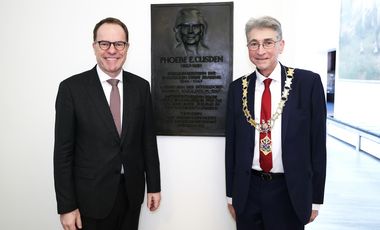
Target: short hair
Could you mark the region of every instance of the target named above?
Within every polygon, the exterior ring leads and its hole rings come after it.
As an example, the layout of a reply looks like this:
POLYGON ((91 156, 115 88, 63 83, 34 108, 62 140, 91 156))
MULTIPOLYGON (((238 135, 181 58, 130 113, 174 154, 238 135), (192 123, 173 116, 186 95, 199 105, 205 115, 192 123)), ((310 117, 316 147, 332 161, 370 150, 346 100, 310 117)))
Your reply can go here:
POLYGON ((270 16, 262 16, 264 17, 256 18, 250 18, 246 24, 245 29, 245 31, 247 39, 248 39, 248 33, 253 29, 263 29, 268 28, 273 30, 277 32, 277 38, 278 40, 282 40, 282 32, 281 23, 276 19, 270 16))
POLYGON ((97 35, 98 30, 101 25, 106 24, 116 24, 120 26, 121 26, 125 33, 126 37, 126 41, 128 42, 129 38, 129 33, 126 25, 120 20, 116 18, 110 17, 106 17, 108 18, 103 19, 96 24, 93 30, 93 40, 96 41, 97 35))

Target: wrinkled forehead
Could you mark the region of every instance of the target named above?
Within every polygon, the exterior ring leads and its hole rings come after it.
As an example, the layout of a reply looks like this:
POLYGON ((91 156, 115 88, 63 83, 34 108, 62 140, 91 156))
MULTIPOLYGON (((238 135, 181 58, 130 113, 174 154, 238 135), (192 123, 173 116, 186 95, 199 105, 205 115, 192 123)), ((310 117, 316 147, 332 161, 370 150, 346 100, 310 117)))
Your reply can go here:
POLYGON ((277 40, 278 34, 276 31, 270 28, 253 28, 247 35, 247 42, 249 42, 253 40, 257 41, 272 40, 277 40))

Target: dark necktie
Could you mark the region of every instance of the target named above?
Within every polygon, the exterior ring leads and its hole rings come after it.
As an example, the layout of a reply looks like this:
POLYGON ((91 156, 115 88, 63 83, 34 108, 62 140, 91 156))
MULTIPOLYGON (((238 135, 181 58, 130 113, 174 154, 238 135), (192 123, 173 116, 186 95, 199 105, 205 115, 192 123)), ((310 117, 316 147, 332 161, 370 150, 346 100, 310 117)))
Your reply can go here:
MULTIPOLYGON (((269 172, 272 168, 272 149, 271 136, 271 132, 272 131, 268 130, 265 132, 260 132, 260 157, 259 162, 260 160, 260 166, 264 172, 269 172)), ((269 87, 272 79, 265 79, 264 82, 265 88, 262 96, 261 109, 261 116, 260 118, 261 124, 266 123, 271 119, 271 94, 270 89, 269 87)), ((265 124, 264 127, 265 129, 265 124)))
POLYGON ((121 135, 121 121, 120 102, 120 94, 117 85, 119 82, 119 80, 117 79, 110 79, 106 81, 110 84, 111 84, 112 88, 110 95, 110 109, 119 135, 121 135))

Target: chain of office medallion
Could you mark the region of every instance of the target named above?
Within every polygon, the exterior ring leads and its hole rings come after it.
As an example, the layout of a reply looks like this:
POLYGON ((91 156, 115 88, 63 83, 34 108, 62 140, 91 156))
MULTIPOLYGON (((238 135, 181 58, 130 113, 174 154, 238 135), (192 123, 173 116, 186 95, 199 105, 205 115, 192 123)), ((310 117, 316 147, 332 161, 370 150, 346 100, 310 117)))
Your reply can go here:
POLYGON ((260 132, 266 132, 271 131, 271 130, 274 125, 275 120, 279 117, 282 112, 286 102, 288 100, 288 96, 291 89, 291 86, 294 75, 294 68, 289 68, 286 72, 287 74, 285 83, 280 102, 279 103, 275 113, 273 115, 270 120, 260 122, 256 122, 252 117, 250 112, 248 108, 248 99, 247 101, 248 89, 249 82, 247 79, 247 75, 243 76, 242 81, 242 86, 243 90, 242 95, 242 104, 243 112, 245 116, 248 123, 260 132))

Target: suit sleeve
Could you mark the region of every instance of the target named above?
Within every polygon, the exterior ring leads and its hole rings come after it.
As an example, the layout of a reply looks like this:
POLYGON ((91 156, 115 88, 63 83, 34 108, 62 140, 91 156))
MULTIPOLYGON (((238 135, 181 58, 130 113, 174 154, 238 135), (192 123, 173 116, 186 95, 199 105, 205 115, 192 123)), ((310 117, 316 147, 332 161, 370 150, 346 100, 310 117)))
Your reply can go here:
POLYGON ((315 76, 312 92, 312 111, 311 142, 312 159, 313 175, 313 204, 323 204, 326 173, 326 105, 323 87, 320 77, 317 75, 315 76))
POLYGON ((234 148, 235 140, 235 126, 234 119, 235 121, 234 114, 234 103, 233 84, 231 83, 229 87, 228 94, 227 102, 226 121, 226 132, 225 153, 225 157, 226 189, 226 193, 227 197, 232 197, 232 191, 234 174, 235 162, 234 163, 235 157, 235 146, 234 148))
POLYGON ((145 110, 144 125, 143 129, 144 131, 143 136, 144 140, 143 145, 144 143, 145 170, 146 172, 147 192, 150 193, 161 192, 160 181, 160 169, 156 138, 154 121, 152 105, 152 101, 149 84, 147 82, 145 89, 145 110))
POLYGON ((77 208, 73 176, 73 167, 75 131, 75 119, 73 101, 69 88, 63 81, 59 87, 59 88, 56 100, 56 109, 55 132, 54 155, 54 178, 58 213, 61 214, 69 212, 77 208))

